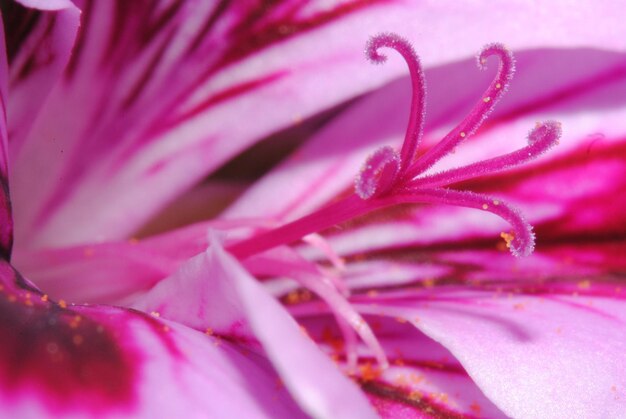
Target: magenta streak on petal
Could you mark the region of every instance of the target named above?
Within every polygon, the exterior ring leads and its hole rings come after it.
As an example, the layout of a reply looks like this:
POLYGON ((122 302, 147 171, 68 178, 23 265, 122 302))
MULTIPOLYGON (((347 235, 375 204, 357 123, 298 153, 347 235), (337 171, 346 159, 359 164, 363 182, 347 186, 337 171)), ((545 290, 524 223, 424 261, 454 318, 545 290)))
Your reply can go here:
POLYGON ((153 129, 157 130, 150 132, 147 138, 161 134, 186 121, 204 112, 212 107, 225 101, 233 99, 237 97, 255 90, 277 81, 284 76, 288 75, 288 71, 280 71, 264 76, 260 78, 246 81, 230 87, 222 91, 217 92, 189 110, 165 121, 163 125, 159 125, 153 129))
POLYGON ((129 92, 121 104, 121 110, 128 109, 139 97, 153 77, 154 74, 158 67, 158 64, 162 59, 175 33, 175 28, 171 28, 163 38, 159 47, 156 52, 146 65, 142 75, 138 79, 133 87, 129 88, 129 92))
POLYGON ((487 58, 493 55, 499 56, 500 65, 495 78, 467 117, 437 144, 417 160, 407 171, 407 177, 414 177, 431 167, 444 156, 453 151, 456 146, 475 132, 491 112, 498 101, 506 90, 514 73, 514 57, 502 44, 490 44, 484 48, 478 56, 478 67, 484 69, 487 58))
MULTIPOLYGON (((392 0, 359 0, 343 3, 335 7, 302 19, 293 19, 293 12, 258 26, 251 23, 259 21, 268 14, 276 4, 275 0, 263 0, 261 4, 253 7, 237 26, 233 29, 231 34, 233 38, 230 43, 230 49, 226 50, 218 61, 209 67, 173 100, 171 106, 166 106, 162 114, 155 119, 156 126, 149 130, 159 132, 162 126, 171 126, 175 124, 168 119, 173 116, 179 124, 187 118, 181 118, 176 111, 177 107, 196 91, 197 86, 202 85, 219 70, 237 61, 245 58, 263 49, 324 25, 366 7, 379 3, 388 2, 392 0)), ((226 6, 219 4, 216 8, 232 6, 232 2, 227 2, 226 6)), ((208 21, 214 20, 213 14, 210 15, 208 21)), ((191 113, 187 117, 193 117, 196 113, 191 113)), ((296 5, 303 8, 304 3, 296 5)))
POLYGON ((424 76, 420 61, 411 44, 404 39, 394 34, 381 34, 371 39, 366 48, 366 55, 375 63, 384 63, 388 58, 384 55, 379 54, 378 50, 383 47, 393 48, 402 56, 408 65, 412 87, 412 98, 409 121, 400 155, 401 162, 400 167, 400 172, 403 173, 412 162, 416 155, 422 135, 424 124, 426 90, 424 76))
POLYGON ((512 168, 527 162, 536 158, 558 143, 561 133, 560 123, 553 121, 547 121, 539 124, 529 133, 528 138, 529 145, 517 151, 501 156, 462 167, 445 171, 444 172, 416 179, 412 184, 421 187, 431 188, 446 185, 512 168))
POLYGON ((130 342, 120 345, 126 335, 122 313, 113 310, 109 313, 96 313, 85 307, 69 307, 49 301, 46 296, 32 289, 19 289, 19 283, 27 284, 6 262, 0 264, 1 285, 0 294, 0 332, 2 343, 0 347, 0 384, 5 394, 13 394, 17 397, 28 388, 36 391, 49 408, 59 413, 74 409, 86 409, 94 414, 105 411, 126 410, 133 408, 135 401, 135 387, 141 362, 138 354, 131 349, 130 342))

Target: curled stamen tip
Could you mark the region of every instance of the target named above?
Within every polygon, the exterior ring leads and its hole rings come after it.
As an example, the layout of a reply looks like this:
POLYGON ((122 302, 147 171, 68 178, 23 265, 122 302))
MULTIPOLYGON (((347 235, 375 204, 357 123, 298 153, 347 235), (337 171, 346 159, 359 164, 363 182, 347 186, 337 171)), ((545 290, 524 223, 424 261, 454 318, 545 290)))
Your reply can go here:
POLYGON ((392 147, 386 146, 380 148, 368 157, 355 181, 355 193, 362 199, 366 200, 388 191, 392 186, 398 174, 400 166, 400 158, 396 152, 392 147))
POLYGON ((526 240, 522 240, 518 237, 514 238, 510 246, 510 250, 512 254, 516 257, 525 257, 529 256, 533 253, 535 246, 535 234, 531 231, 529 235, 526 240))
POLYGON ((520 214, 520 220, 523 224, 517 226, 516 231, 509 234, 503 233, 501 235, 504 239, 506 243, 506 246, 515 257, 525 257, 529 256, 533 253, 535 246, 535 235, 533 231, 533 227, 524 220, 520 214))
POLYGON ((477 57, 477 64, 480 69, 486 69, 487 58, 491 56, 496 55, 500 58, 505 69, 505 73, 508 79, 513 76, 515 60, 513 53, 504 45, 500 43, 490 43, 483 47, 477 57))
POLYGON ((538 122, 528 135, 528 141, 531 145, 545 142, 548 148, 558 143, 558 142, 562 134, 562 127, 561 122, 549 120, 551 121, 538 122))
POLYGON ((381 33, 372 37, 371 37, 366 45, 365 53, 368 59, 376 64, 380 64, 386 62, 387 56, 378 52, 379 48, 386 47, 395 49, 403 54, 408 53, 409 55, 416 56, 412 46, 405 38, 393 33, 381 33))

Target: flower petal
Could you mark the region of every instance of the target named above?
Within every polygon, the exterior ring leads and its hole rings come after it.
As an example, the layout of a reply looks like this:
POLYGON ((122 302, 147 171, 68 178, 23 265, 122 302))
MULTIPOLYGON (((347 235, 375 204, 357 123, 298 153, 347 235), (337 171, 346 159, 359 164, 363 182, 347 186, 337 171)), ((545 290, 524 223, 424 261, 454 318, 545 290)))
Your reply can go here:
POLYGON ((238 262, 223 250, 214 238, 209 249, 186 263, 173 275, 157 284, 151 291, 137 300, 134 307, 146 311, 156 310, 163 318, 173 319, 200 330, 210 329, 211 333, 254 344, 257 339, 283 380, 287 388, 307 413, 315 417, 375 417, 372 409, 365 398, 301 330, 288 313, 241 266, 238 262), (170 298, 175 294, 177 299, 170 298))
POLYGON ((238 345, 205 335, 171 322, 164 322, 141 313, 109 307, 76 306, 52 301, 32 287, 7 264, 2 262, 0 266, 1 289, 0 296, 0 333, 3 343, 0 349, 0 404, 5 415, 32 417, 86 416, 111 417, 127 416, 142 417, 204 415, 214 417, 305 417, 287 392, 276 386, 278 378, 265 358, 248 352, 238 345))
POLYGON ((614 368, 626 361, 623 300, 615 284, 601 278, 593 278, 583 285, 574 283, 573 291, 568 294, 556 294, 538 281, 528 286, 515 282, 499 291, 440 286, 433 290, 401 292, 381 298, 372 305, 357 305, 366 313, 380 313, 405 319, 451 351, 490 400, 511 417, 560 417, 564 416, 600 417, 619 416, 626 406, 626 376, 621 368, 614 368))
MULTIPOLYGON (((374 329, 389 358, 391 364, 388 369, 382 370, 371 355, 363 348, 354 376, 381 416, 386 418, 403 417, 429 417, 433 416, 452 417, 475 416, 497 418, 505 416, 482 393, 449 351, 417 330, 406 319, 381 317, 370 317, 369 322, 374 329)), ((310 336, 321 344, 334 360, 345 362, 346 357, 345 352, 346 344, 328 316, 321 315, 314 310, 315 314, 298 317, 310 336)))
POLYGON ((308 4, 292 1, 274 5, 256 4, 208 3, 202 7, 178 1, 167 4, 145 3, 130 5, 122 1, 111 2, 84 1, 81 31, 72 59, 66 70, 63 81, 57 84, 30 137, 14 157, 15 200, 20 216, 17 222, 20 242, 32 244, 74 244, 89 241, 126 238, 160 208, 225 161, 264 136, 387 81, 393 72, 355 78, 355 69, 362 66, 361 47, 369 33, 346 37, 366 21, 382 25, 374 19, 377 1, 352 0, 327 8, 322 1, 308 4), (33 161, 42 162, 35 175, 31 169, 33 161), (324 40, 335 35, 338 41, 329 46, 324 40), (292 105, 286 108, 281 101, 288 96, 292 105))
POLYGON ((2 9, 2 17, 5 22, 10 72, 9 76, 10 96, 7 103, 9 116, 9 130, 12 159, 17 155, 54 85, 59 79, 69 60, 78 30, 80 15, 79 9, 69 0, 41 1, 29 1, 7 2, 2 9))

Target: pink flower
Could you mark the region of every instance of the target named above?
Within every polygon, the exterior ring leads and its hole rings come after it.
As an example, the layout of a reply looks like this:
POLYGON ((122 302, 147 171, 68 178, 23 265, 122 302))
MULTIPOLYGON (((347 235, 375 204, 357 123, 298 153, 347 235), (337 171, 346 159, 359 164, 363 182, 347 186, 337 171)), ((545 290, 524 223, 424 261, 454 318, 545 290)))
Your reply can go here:
POLYGON ((626 408, 626 376, 623 370, 626 336, 622 286, 624 267, 624 104, 626 80, 619 3, 579 3, 576 9, 555 2, 543 9, 511 5, 465 6, 445 1, 429 7, 417 2, 372 1, 326 2, 82 2, 26 0, 2 5, 8 63, 0 63, 1 122, 0 193, 0 405, 5 415, 46 416, 371 417, 375 416, 616 417, 626 408), (426 71, 409 45, 395 34, 374 37, 366 50, 371 60, 390 62, 374 69, 363 60, 362 47, 369 36, 385 30, 399 31, 416 43, 426 71), (493 115, 484 120, 508 86, 514 66, 509 50, 491 41, 503 41, 516 52, 519 73, 493 115), (498 72, 476 73, 468 56, 484 45, 478 64, 501 63, 498 72), (395 48, 409 65, 413 95, 408 86, 402 61, 387 48, 395 48), (562 133, 555 119, 563 123, 562 143, 548 154, 523 166, 553 145, 562 133), (367 95, 319 117, 320 113, 368 91, 367 95), (283 130, 265 141, 270 151, 252 143, 283 130), (291 136, 306 138, 294 147, 286 143, 291 136), (255 162, 266 170, 260 177, 252 166, 255 162))

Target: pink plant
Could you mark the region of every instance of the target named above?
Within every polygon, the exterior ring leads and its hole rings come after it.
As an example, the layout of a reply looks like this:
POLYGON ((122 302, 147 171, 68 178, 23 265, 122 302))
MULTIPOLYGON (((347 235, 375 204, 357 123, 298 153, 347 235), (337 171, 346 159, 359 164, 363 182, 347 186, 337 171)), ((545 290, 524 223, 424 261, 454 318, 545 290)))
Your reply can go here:
POLYGON ((622 27, 618 3, 581 3, 575 13, 556 2, 547 12, 527 6, 477 7, 444 2, 428 7, 416 2, 352 1, 328 5, 315 2, 116 2, 27 0, 2 5, 8 63, 0 63, 1 133, 0 174, 0 409, 11 416, 280 417, 618 417, 626 407, 624 300, 624 150, 626 79, 623 54, 581 48, 599 45, 616 52, 625 49, 613 33, 622 27), (292 124, 299 125, 309 140, 258 179, 251 179, 242 163, 271 158, 251 144, 292 124), (389 32, 370 38, 365 53, 374 64, 387 61, 382 49, 396 50, 408 65, 410 78, 389 82, 404 71, 396 58, 370 73, 359 54, 363 38, 384 28, 415 34, 415 21, 433 28, 442 45, 425 45, 425 67, 407 40, 389 32), (469 71, 468 43, 487 43, 495 33, 519 50, 550 46, 580 48, 572 52, 535 50, 519 53, 519 90, 509 86, 516 63, 503 44, 488 44, 478 55, 479 68, 498 58, 500 66, 484 93, 469 71), (241 152, 235 184, 229 176, 202 178, 241 152), (319 129, 318 113, 366 91, 319 129), (533 30, 513 30, 500 15, 506 11, 533 30), (587 19, 604 18, 601 26, 577 25, 580 13, 587 19), (469 22, 462 34, 444 29, 457 28, 460 17, 469 22), (507 101, 486 121, 507 89, 507 101), (408 128, 404 129, 407 103, 411 102, 408 128))

